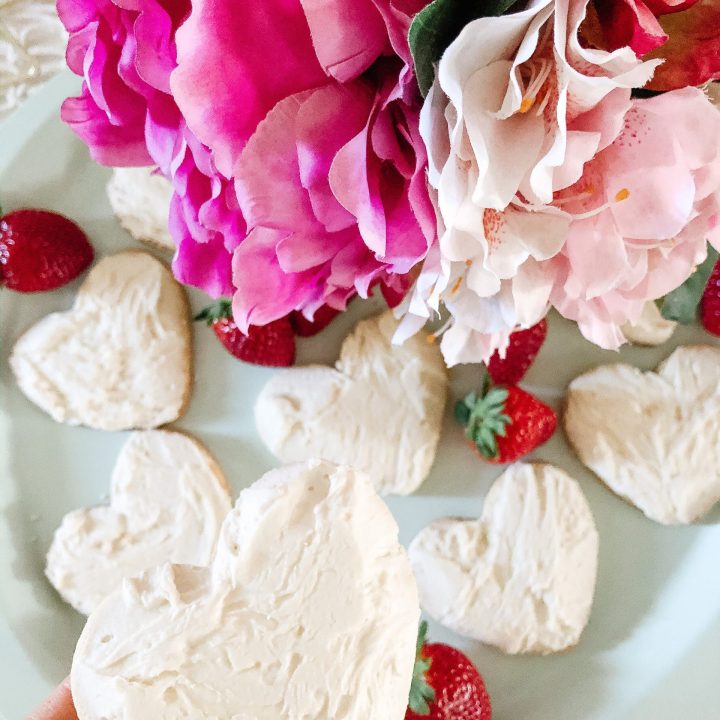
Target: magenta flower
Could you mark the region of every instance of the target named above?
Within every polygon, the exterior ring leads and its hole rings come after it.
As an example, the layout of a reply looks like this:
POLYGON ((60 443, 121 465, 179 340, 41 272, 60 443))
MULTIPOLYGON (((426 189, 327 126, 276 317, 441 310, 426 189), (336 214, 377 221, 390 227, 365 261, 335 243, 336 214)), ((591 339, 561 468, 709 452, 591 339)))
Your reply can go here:
POLYGON ((177 278, 215 295, 233 294, 240 324, 267 322, 296 308, 310 315, 324 303, 340 308, 355 291, 365 295, 377 280, 406 289, 404 275, 424 256, 435 235, 435 216, 425 186, 425 151, 417 129, 419 99, 411 69, 407 37, 411 16, 425 4, 424 0, 269 0, 247 6, 241 14, 231 2, 144 0, 59 0, 59 12, 71 35, 67 62, 85 81, 81 97, 67 100, 62 116, 87 143, 95 160, 112 165, 156 164, 174 183, 169 225, 178 247, 173 267, 177 278))
POLYGON ((170 212, 170 228, 178 247, 175 263, 176 273, 181 281, 202 287, 211 295, 232 294, 231 271, 232 243, 224 244, 231 238, 236 244, 243 236, 245 225, 235 199, 231 181, 217 173, 209 150, 201 144, 188 128, 170 92, 170 76, 176 65, 175 32, 190 14, 190 0, 111 0, 58 0, 58 12, 70 34, 67 55, 69 67, 84 78, 81 96, 64 101, 61 116, 89 147, 92 157, 100 163, 113 166, 156 165, 173 181, 175 191, 170 212))
MULTIPOLYGON (((198 285, 194 271, 207 272, 200 254, 210 262, 216 252, 233 251, 234 316, 241 327, 269 322, 297 309, 310 316, 324 303, 341 309, 355 292, 365 296, 373 284, 407 272, 424 257, 435 236, 435 220, 425 184, 426 155, 418 130, 419 97, 409 65, 411 60, 406 38, 412 14, 425 4, 416 0, 334 0, 280 0, 257 4, 239 15, 230 3, 196 1, 190 18, 177 35, 179 64, 171 79, 174 96, 193 133, 212 151, 212 159, 224 177, 234 178, 238 204, 247 224, 247 234, 223 231, 224 246, 213 251, 184 244, 175 266, 179 278, 198 285)), ((189 236, 199 240, 199 228, 188 228, 189 236)), ((395 288, 403 284, 392 278, 395 288)))
POLYGON ((371 286, 389 274, 406 274, 426 253, 435 235, 435 216, 425 185, 426 158, 418 128, 417 110, 396 98, 397 62, 378 67, 385 84, 363 79, 342 85, 333 81, 281 101, 268 115, 245 148, 235 173, 238 196, 250 233, 234 253, 235 319, 242 326, 267 323, 299 307, 310 313, 325 303, 340 309, 354 292, 366 297, 371 286), (261 275, 252 270, 261 266, 265 272, 261 275))

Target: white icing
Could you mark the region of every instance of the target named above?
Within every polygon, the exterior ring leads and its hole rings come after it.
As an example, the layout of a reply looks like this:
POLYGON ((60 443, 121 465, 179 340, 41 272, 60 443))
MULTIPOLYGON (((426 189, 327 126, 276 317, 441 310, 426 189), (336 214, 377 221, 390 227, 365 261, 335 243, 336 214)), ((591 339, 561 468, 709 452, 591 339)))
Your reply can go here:
POLYGON ((343 344, 340 357, 334 369, 323 366, 311 366, 286 370, 275 375, 262 390, 255 407, 256 425, 262 440, 281 461, 290 462, 320 457, 365 471, 374 479, 379 492, 405 494, 413 492, 427 476, 433 463, 440 432, 447 390, 447 373, 440 351, 421 334, 409 339, 401 346, 391 345, 397 323, 389 312, 359 323, 343 344))
POLYGON ((423 529, 410 545, 409 553, 418 584, 422 608, 431 617, 459 634, 496 646, 507 653, 549 653, 563 650, 576 645, 589 619, 596 579, 598 550, 598 536, 589 506, 577 482, 560 469, 550 465, 516 464, 509 467, 492 486, 485 500, 481 518, 477 520, 440 519, 423 529))
POLYGON ((125 583, 91 615, 77 645, 71 673, 73 695, 80 720, 170 720, 190 718, 249 720, 403 720, 412 676, 419 611, 416 587, 406 553, 398 543, 396 523, 364 475, 318 461, 271 471, 243 493, 224 524, 215 561, 210 569, 167 564, 125 583))
POLYGON ((50 314, 32 327, 17 341, 10 358, 10 364, 21 390, 35 403, 57 421, 105 430, 148 429, 176 420, 184 409, 190 391, 191 375, 191 353, 188 308, 184 292, 164 265, 150 255, 140 252, 123 252, 103 259, 95 266, 81 286, 71 311, 50 314))
POLYGON ((668 341, 673 334, 677 326, 676 322, 664 318, 656 304, 652 301, 646 303, 641 316, 636 324, 627 323, 621 328, 626 339, 633 344, 652 346, 660 345, 668 341))
POLYGON ((613 491, 639 508, 650 518, 664 524, 690 523, 707 513, 720 498, 720 349, 708 346, 687 346, 676 349, 656 372, 643 372, 632 366, 621 364, 601 366, 576 378, 569 386, 564 422, 565 430, 581 461, 596 473, 613 491))
POLYGON ((200 443, 180 433, 155 430, 133 433, 120 452, 112 477, 110 505, 77 510, 66 515, 55 534, 47 559, 46 576, 62 596, 80 612, 88 614, 127 577, 133 577, 166 561, 206 566, 213 558, 222 523, 231 509, 230 497, 220 469, 200 443))
POLYGON ((19 107, 28 95, 57 73, 66 68, 65 53, 67 42, 67 34, 58 17, 54 0, 0 0, 0 120, 19 107))
POLYGON ((164 176, 154 173, 153 168, 141 167, 137 168, 114 168, 112 177, 107 186, 107 195, 114 212, 123 227, 136 239, 158 245, 171 251, 175 246, 168 228, 168 219, 170 203, 172 195, 172 185, 164 176))

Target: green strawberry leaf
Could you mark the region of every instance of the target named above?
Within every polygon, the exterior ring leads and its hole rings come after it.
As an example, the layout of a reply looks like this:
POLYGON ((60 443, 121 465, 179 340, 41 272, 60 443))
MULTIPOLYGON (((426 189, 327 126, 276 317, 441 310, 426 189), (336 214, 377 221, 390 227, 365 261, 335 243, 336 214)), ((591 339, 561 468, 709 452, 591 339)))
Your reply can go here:
POLYGON ((679 287, 664 297, 659 305, 664 318, 686 324, 694 322, 697 318, 701 298, 718 257, 718 252, 709 245, 706 260, 696 268, 695 272, 679 287))
POLYGON ((457 403, 455 407, 455 416, 457 421, 465 427, 465 436, 473 442, 483 456, 492 459, 498 456, 497 437, 506 437, 506 427, 513 421, 504 411, 509 392, 506 388, 499 386, 492 386, 486 375, 480 395, 473 392, 457 403))
POLYGON ((464 426, 468 423, 471 413, 470 407, 463 401, 457 401, 454 407, 454 415, 457 422, 464 426))
POLYGON ((216 303, 205 308, 192 318, 195 321, 206 322, 209 326, 222 319, 232 317, 232 300, 223 298, 216 303))
POLYGON ((413 712, 419 715, 430 715, 430 703, 434 702, 436 695, 434 689, 428 684, 426 676, 431 664, 431 659, 421 654, 426 643, 428 626, 426 621, 420 623, 416 647, 416 661, 415 661, 408 705, 413 712))
POLYGON ((422 96, 426 96, 433 82, 435 74, 435 66, 447 48, 469 22, 481 17, 499 16, 507 12, 519 0, 434 0, 415 16, 409 31, 409 42, 414 61, 416 74, 422 96))

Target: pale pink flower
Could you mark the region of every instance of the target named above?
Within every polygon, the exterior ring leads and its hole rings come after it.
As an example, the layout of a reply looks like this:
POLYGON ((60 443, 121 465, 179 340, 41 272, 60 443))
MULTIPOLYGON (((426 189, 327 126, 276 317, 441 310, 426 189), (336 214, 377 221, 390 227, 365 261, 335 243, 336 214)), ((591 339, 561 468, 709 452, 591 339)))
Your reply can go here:
POLYGON ((636 322, 646 301, 661 297, 678 287, 706 257, 706 241, 720 248, 720 145, 711 139, 720 137, 720 114, 699 89, 687 88, 644 100, 634 100, 625 118, 623 129, 611 145, 586 164, 581 180, 557 195, 554 201, 573 217, 564 247, 560 253, 546 264, 554 276, 551 302, 564 316, 577 321, 583 334, 601 347, 616 348, 625 341, 620 328, 627 321, 636 322))
POLYGON ((630 106, 630 88, 642 86, 652 75, 655 63, 642 63, 629 47, 610 53, 582 47, 577 35, 585 16, 588 0, 535 0, 523 11, 500 17, 481 18, 467 25, 441 58, 436 81, 421 114, 421 130, 429 151, 431 184, 437 189, 440 257, 425 270, 424 297, 416 297, 402 333, 407 335, 443 303, 452 315, 441 346, 449 363, 481 360, 505 345, 512 330, 536 323, 548 310, 553 283, 544 264, 563 249, 573 216, 553 200, 559 192, 575 184, 583 175, 584 165, 610 144, 623 127, 624 116, 630 106), (477 340, 477 334, 493 335, 492 342, 477 340))

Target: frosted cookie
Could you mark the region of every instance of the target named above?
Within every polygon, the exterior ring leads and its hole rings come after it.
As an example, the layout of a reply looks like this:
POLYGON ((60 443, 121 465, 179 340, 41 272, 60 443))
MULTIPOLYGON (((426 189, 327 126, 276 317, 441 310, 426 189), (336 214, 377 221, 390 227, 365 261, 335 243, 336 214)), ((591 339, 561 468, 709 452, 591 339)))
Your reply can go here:
POLYGON ((55 534, 47 558, 46 575, 61 596, 81 613, 88 614, 126 578, 135 576, 166 561, 196 565, 208 565, 213 558, 221 526, 232 506, 226 483, 219 467, 200 443, 180 433, 156 430, 132 433, 118 457, 111 481, 110 505, 77 510, 66 515, 55 534))
POLYGON ((429 616, 457 633, 497 647, 507 653, 550 653, 564 650, 577 644, 589 618, 595 589, 599 540, 590 508, 577 482, 556 466, 542 464, 516 464, 509 467, 492 486, 485 500, 480 520, 440 519, 423 529, 410 545, 409 554, 418 584, 422 608, 429 616))
POLYGON ((419 486, 428 474, 433 462, 440 433, 447 390, 447 371, 440 351, 420 333, 400 346, 393 345, 392 340, 397 324, 391 313, 386 313, 360 322, 345 340, 335 369, 317 365, 286 370, 275 375, 262 390, 255 407, 256 425, 261 438, 276 457, 285 462, 301 461, 313 457, 320 457, 365 471, 374 479, 380 493, 410 494, 419 486))
POLYGON ((206 568, 167 564, 125 583, 90 616, 76 648, 71 672, 72 692, 80 720, 139 720, 161 718, 234 718, 246 720, 298 719, 333 720, 403 719, 413 672, 419 611, 417 591, 406 553, 398 541, 398 526, 364 474, 323 462, 312 462, 271 471, 242 493, 234 509, 225 519, 214 563, 206 568))
POLYGON ((645 304, 642 314, 635 324, 626 323, 621 329, 628 342, 639 345, 652 346, 660 345, 668 341, 675 331, 677 323, 663 317, 659 309, 655 303, 651 301, 645 304))
POLYGON ((174 250, 175 246, 168 228, 169 209, 173 191, 171 183, 163 176, 155 173, 153 168, 147 167, 137 168, 115 168, 106 189, 111 206, 121 225, 136 239, 165 249, 174 250))
POLYGON ((580 459, 613 491, 637 507, 650 518, 664 524, 690 523, 707 513, 720 498, 720 349, 709 346, 685 346, 677 349, 653 372, 645 372, 625 364, 615 364, 598 367, 576 378, 568 388, 564 418, 565 433, 580 459))
POLYGON ((20 388, 28 398, 57 421, 105 430, 148 429, 176 420, 184 411, 191 391, 191 342, 189 309, 184 291, 165 265, 145 252, 121 252, 103 259, 94 267, 80 288, 71 310, 49 315, 32 327, 17 341, 10 358, 10 365, 20 388))

